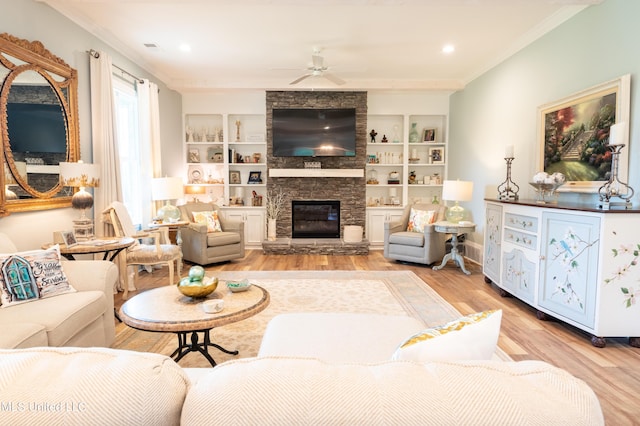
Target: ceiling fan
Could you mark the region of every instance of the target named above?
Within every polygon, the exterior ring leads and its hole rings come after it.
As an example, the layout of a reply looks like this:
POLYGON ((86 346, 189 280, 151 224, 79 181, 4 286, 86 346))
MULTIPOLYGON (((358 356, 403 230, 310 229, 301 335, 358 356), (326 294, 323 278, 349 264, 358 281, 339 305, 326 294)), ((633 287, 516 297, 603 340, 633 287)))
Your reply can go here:
POLYGON ((294 85, 299 83, 304 80, 310 77, 323 77, 335 84, 340 85, 345 84, 345 81, 336 76, 328 71, 330 68, 324 65, 324 58, 320 54, 320 50, 314 49, 312 57, 312 65, 306 68, 307 73, 290 82, 290 85, 294 85))

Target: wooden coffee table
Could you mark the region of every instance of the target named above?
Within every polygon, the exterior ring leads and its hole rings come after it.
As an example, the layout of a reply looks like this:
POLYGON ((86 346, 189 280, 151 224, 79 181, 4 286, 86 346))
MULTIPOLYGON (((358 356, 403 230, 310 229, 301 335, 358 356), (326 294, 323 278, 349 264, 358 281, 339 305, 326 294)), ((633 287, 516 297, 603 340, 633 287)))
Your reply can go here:
POLYGON ((212 346, 228 354, 237 355, 239 351, 231 351, 211 342, 210 332, 213 328, 240 321, 255 315, 265 309, 269 303, 269 293, 263 288, 253 284, 247 291, 234 293, 228 290, 224 281, 220 281, 217 290, 205 299, 192 299, 181 294, 176 286, 169 286, 152 289, 136 295, 124 303, 120 310, 120 317, 124 323, 133 328, 146 331, 157 332, 172 332, 178 335, 178 347, 170 356, 177 362, 190 352, 200 352, 214 367, 216 363, 209 353, 208 348, 212 346), (202 307, 203 302, 212 299, 224 299, 224 309, 216 314, 205 313, 202 307), (198 333, 203 333, 203 341, 199 341, 198 333))

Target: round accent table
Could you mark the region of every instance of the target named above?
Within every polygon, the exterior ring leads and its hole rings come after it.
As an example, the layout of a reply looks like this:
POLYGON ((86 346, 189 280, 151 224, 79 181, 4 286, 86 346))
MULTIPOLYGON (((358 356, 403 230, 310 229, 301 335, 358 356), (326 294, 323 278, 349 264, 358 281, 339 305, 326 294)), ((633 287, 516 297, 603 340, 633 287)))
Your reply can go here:
POLYGON ((465 268, 464 257, 459 253, 457 248, 458 242, 457 238, 459 234, 463 234, 474 231, 476 226, 474 223, 468 222, 455 223, 444 221, 434 223, 434 228, 437 232, 451 234, 451 251, 444 256, 441 264, 432 268, 434 270, 438 270, 443 268, 449 260, 453 260, 461 269, 466 275, 470 275, 470 272, 465 268))
MULTIPOLYGON (((134 244, 134 239, 129 237, 123 237, 121 238, 97 238, 93 240, 80 242, 71 246, 64 244, 59 244, 60 253, 69 260, 75 260, 74 255, 103 253, 103 260, 114 261, 115 257, 123 250, 134 244)), ((41 249, 46 249, 54 245, 53 243, 49 243, 42 245, 41 249)))
POLYGON ((182 295, 175 285, 152 289, 136 295, 124 303, 120 310, 120 317, 124 323, 133 328, 153 332, 172 332, 178 335, 178 347, 170 356, 177 362, 190 352, 200 352, 214 367, 216 363, 209 353, 208 348, 212 346, 228 354, 237 355, 239 351, 231 351, 211 342, 210 332, 213 328, 240 321, 250 317, 262 311, 268 306, 270 298, 268 292, 260 286, 253 285, 246 291, 234 293, 230 292, 222 280, 215 291, 206 298, 195 299, 182 295), (224 299, 224 308, 219 313, 205 313, 203 309, 203 302, 213 299, 224 299), (199 341, 198 333, 203 333, 203 341, 199 341))

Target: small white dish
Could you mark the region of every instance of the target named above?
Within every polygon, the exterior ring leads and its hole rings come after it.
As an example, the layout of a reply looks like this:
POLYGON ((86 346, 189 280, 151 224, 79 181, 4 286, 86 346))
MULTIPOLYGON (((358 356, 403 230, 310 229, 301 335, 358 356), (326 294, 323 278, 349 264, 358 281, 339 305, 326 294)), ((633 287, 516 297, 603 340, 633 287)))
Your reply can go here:
POLYGON ((205 313, 217 313, 223 310, 224 306, 224 300, 222 299, 212 299, 206 301, 202 303, 202 309, 203 309, 205 313))
POLYGON ((245 280, 237 281, 228 281, 226 282, 228 289, 232 292, 239 292, 248 290, 251 285, 251 283, 249 283, 247 279, 243 279, 245 280))

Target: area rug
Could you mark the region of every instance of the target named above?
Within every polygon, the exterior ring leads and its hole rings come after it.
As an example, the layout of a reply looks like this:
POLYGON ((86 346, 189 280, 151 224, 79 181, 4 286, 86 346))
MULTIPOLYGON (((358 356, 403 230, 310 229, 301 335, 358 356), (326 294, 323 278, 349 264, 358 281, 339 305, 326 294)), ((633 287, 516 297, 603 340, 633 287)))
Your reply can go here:
MULTIPOLYGON (((296 312, 333 312, 374 313, 392 315, 408 315, 421 320, 427 325, 438 325, 459 317, 461 314, 411 271, 272 271, 250 272, 228 271, 214 274, 222 281, 247 278, 250 282, 266 289, 270 295, 270 304, 264 311, 250 318, 212 330, 211 337, 214 342, 230 350, 239 350, 239 356, 228 355, 211 347, 210 352, 217 363, 232 359, 256 356, 268 321, 278 314, 296 312)), ((170 355, 177 345, 177 337, 171 333, 154 333, 135 330, 123 324, 117 324, 114 348, 158 353, 170 355)), ((179 362, 182 367, 210 367, 206 359, 197 353, 190 353, 179 362)))

